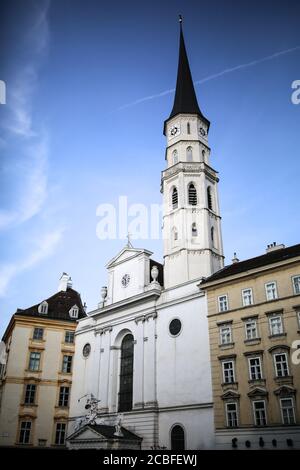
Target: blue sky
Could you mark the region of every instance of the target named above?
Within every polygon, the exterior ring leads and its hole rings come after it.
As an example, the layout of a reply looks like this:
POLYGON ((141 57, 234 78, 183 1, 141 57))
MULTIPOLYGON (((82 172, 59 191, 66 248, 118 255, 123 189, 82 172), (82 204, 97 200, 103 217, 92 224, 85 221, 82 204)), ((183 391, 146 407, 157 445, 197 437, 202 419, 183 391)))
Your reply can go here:
MULTIPOLYGON (((105 263, 123 247, 125 240, 98 240, 96 208, 101 203, 117 203, 119 195, 127 195, 129 203, 160 204, 160 173, 164 168, 165 139, 162 133, 163 123, 172 108, 173 93, 162 93, 175 87, 178 52, 178 13, 183 14, 185 38, 200 108, 211 122, 210 143, 212 150, 211 165, 220 172, 220 201, 223 220, 223 240, 227 264, 235 250, 241 259, 262 254, 268 243, 275 241, 291 245, 300 242, 298 178, 300 169, 299 148, 300 106, 291 103, 291 83, 300 78, 300 6, 298 1, 214 0, 207 2, 174 0, 162 2, 74 0, 26 1, 10 0, 1 4, 0 47, 0 78, 7 84, 7 105, 0 105, 1 198, 0 225, 1 264, 0 273, 0 333, 4 330, 16 307, 25 308, 56 292, 61 273, 66 270, 91 310, 100 299, 100 287, 106 284, 105 263)), ((152 250, 159 261, 162 256, 162 241, 150 240, 134 240, 134 245, 152 250)))

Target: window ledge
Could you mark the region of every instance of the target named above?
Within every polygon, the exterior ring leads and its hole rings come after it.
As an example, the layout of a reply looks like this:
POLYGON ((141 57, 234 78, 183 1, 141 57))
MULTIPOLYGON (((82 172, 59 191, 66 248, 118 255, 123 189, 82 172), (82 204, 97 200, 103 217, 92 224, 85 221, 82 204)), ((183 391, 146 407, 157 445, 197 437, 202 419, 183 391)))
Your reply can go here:
POLYGON ((272 340, 275 340, 279 338, 279 339, 287 336, 287 333, 285 332, 283 333, 282 333, 270 335, 269 336, 268 338, 272 340))
POLYGON ((265 386, 266 384, 266 379, 262 379, 264 378, 260 379, 252 379, 248 380, 249 385, 252 386, 265 386))
POLYGON ((31 408, 36 407, 39 405, 35 403, 32 404, 20 403, 20 406, 22 407, 31 408))
POLYGON ((248 345, 259 344, 261 343, 261 338, 259 337, 257 338, 249 339, 245 339, 244 342, 244 344, 248 345))
POLYGON ((232 389, 237 390, 238 388, 238 382, 235 382, 225 383, 224 382, 222 383, 221 384, 223 391, 226 391, 228 389, 232 389))
POLYGON ((42 370, 35 370, 25 369, 25 372, 28 373, 36 373, 37 374, 42 372, 42 370))
POLYGON ((289 376, 279 377, 274 377, 274 381, 278 384, 293 384, 293 376, 291 375, 287 375, 289 376))
POLYGON ((219 348, 222 349, 229 349, 234 347, 235 343, 233 342, 231 343, 223 344, 219 344, 219 348))

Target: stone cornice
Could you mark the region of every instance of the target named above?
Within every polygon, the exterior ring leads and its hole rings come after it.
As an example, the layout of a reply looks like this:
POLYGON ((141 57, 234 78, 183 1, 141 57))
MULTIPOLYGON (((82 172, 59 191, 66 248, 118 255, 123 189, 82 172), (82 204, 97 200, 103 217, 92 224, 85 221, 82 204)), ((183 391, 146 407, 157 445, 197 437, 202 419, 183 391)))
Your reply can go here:
POLYGON ((153 288, 142 293, 123 300, 118 302, 113 303, 103 307, 103 308, 95 310, 89 313, 89 317, 91 317, 95 320, 98 315, 103 315, 107 313, 110 313, 125 309, 137 303, 141 303, 148 299, 149 300, 153 299, 154 300, 158 298, 161 294, 161 289, 153 288))
POLYGON ((170 167, 162 172, 161 179, 162 182, 180 173, 185 173, 193 175, 193 174, 198 173, 198 174, 203 173, 212 180, 213 183, 219 182, 219 178, 216 175, 217 171, 212 168, 204 162, 180 162, 170 167))

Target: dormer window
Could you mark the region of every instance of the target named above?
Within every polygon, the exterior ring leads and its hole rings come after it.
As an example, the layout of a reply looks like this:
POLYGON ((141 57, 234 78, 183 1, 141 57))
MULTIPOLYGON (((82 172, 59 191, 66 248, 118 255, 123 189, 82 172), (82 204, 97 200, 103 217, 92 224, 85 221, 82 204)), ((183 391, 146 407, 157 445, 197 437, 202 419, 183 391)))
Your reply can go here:
POLYGON ((38 313, 45 315, 47 315, 48 311, 48 303, 45 301, 43 301, 38 307, 38 313))
POLYGON ((71 318, 78 318, 79 309, 77 305, 75 305, 70 309, 69 314, 71 318))

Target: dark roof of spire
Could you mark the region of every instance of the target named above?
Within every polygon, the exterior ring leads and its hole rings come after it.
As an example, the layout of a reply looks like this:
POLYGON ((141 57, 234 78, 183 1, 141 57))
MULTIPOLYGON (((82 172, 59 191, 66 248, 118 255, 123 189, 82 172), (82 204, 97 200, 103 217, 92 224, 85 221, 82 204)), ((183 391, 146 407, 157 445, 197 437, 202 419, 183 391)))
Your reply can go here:
POLYGON ((197 114, 203 118, 209 125, 209 121, 205 118, 201 112, 198 104, 191 73, 185 45, 182 27, 182 23, 180 21, 180 35, 179 56, 177 78, 176 89, 174 101, 173 108, 170 115, 168 119, 170 119, 176 115, 181 113, 186 114, 197 114))

